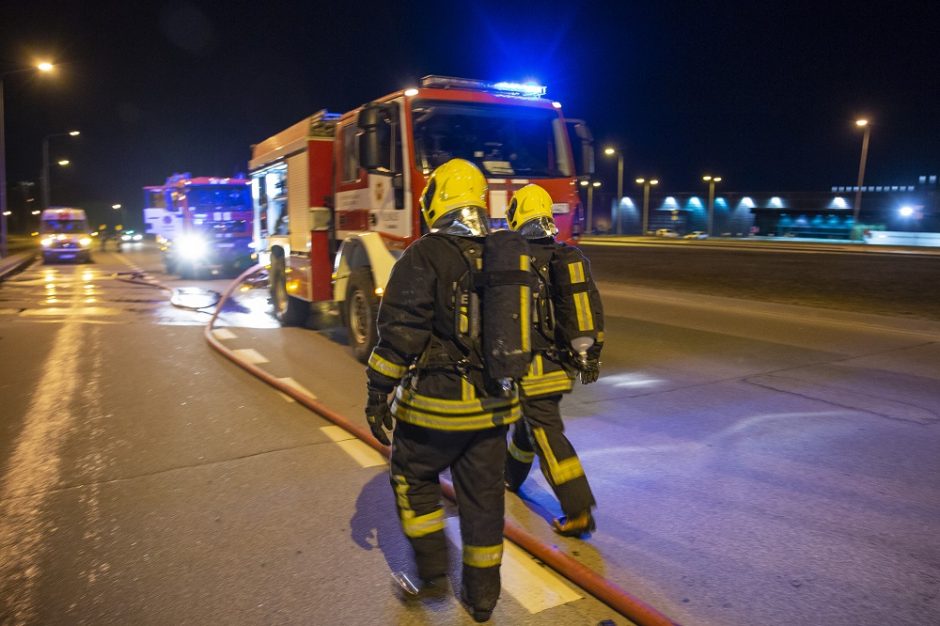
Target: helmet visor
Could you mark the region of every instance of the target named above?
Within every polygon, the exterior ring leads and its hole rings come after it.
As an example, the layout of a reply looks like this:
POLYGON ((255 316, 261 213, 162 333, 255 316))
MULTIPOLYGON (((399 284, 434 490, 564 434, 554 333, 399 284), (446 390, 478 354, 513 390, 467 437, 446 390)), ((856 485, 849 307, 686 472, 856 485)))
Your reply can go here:
POLYGON ((521 226, 518 232, 526 239, 539 239, 549 237, 553 237, 558 234, 558 229, 554 222, 550 217, 540 216, 530 220, 521 226))
POLYGON ((489 234, 489 221, 484 209, 473 206, 468 206, 450 212, 439 218, 430 232, 439 232, 458 236, 473 237, 481 237, 489 234))

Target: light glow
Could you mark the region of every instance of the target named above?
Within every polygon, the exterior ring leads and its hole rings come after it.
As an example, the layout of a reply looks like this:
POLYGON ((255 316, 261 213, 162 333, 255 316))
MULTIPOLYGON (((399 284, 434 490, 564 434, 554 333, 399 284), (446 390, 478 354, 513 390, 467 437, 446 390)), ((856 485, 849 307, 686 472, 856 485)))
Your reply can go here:
POLYGON ((62 166, 64 167, 70 165, 70 161, 67 159, 62 159, 57 162, 58 166, 62 166))
POLYGON ((408 88, 404 90, 404 95, 407 97, 412 97, 417 96, 419 92, 417 88, 408 88))
POLYGON ((546 87, 533 83, 518 83, 505 81, 501 81, 492 84, 492 88, 497 91, 531 97, 540 97, 546 95, 546 87))
POLYGON ((36 68, 43 72, 52 72, 55 66, 51 62, 45 61, 37 63, 36 68))
POLYGON ((563 106, 562 105, 561 103, 557 101, 553 101, 552 104, 553 107, 557 109, 559 109, 563 106))
POLYGON ((638 178, 634 181, 638 184, 642 184, 646 182, 644 178, 638 178))
POLYGON ((869 122, 867 119, 862 118, 855 121, 855 125, 858 127, 864 127, 868 126, 869 122))
POLYGON ((74 137, 80 135, 80 131, 76 130, 72 130, 74 131, 69 131, 68 135, 74 137))
POLYGON ((208 246, 206 240, 199 236, 194 234, 182 235, 175 246, 183 258, 189 260, 197 260, 205 256, 208 251, 208 246))
POLYGON ((652 179, 649 181, 650 185, 655 185, 659 184, 659 180, 657 179, 652 179))
POLYGON ((612 147, 605 147, 604 150, 604 154, 610 156, 614 155, 617 151, 612 147))
POLYGON ((899 214, 903 217, 911 217, 914 213, 914 208, 908 205, 906 205, 899 208, 899 214))

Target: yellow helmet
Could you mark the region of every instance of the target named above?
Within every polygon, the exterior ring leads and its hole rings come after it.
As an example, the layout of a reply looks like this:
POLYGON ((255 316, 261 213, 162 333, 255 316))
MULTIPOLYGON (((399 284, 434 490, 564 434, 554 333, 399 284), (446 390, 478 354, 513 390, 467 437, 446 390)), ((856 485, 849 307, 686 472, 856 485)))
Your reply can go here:
POLYGON ((545 189, 535 184, 528 184, 514 193, 507 210, 507 220, 510 230, 519 231, 528 238, 539 238, 549 236, 554 236, 557 232, 552 214, 552 199, 545 189))
POLYGON ((431 174, 419 201, 424 219, 429 228, 433 228, 443 216, 466 207, 477 207, 485 212, 487 205, 486 201, 488 188, 485 178, 480 169, 468 160, 454 158, 436 168, 431 174))

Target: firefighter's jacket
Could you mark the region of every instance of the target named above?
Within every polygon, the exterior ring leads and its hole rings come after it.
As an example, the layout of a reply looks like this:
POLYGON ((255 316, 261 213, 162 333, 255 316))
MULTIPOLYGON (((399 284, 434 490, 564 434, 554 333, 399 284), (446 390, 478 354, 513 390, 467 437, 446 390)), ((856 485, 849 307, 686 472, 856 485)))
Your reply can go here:
POLYGON ((603 315, 599 294, 590 272, 589 264, 577 248, 558 243, 552 237, 528 241, 532 258, 531 269, 538 276, 537 286, 533 288, 534 303, 532 307, 533 321, 532 346, 533 358, 528 374, 521 380, 521 391, 524 397, 536 397, 566 393, 572 390, 576 369, 573 354, 563 337, 587 334, 595 338, 595 343, 588 352, 589 358, 598 359, 603 345, 603 315), (552 262, 572 266, 573 271, 563 270, 583 286, 577 290, 585 296, 574 299, 570 285, 560 286, 553 283, 552 262), (569 307, 576 313, 569 316, 559 315, 560 308, 569 307), (572 328, 561 329, 558 324, 570 324, 572 328), (589 324, 590 330, 584 329, 589 324))
POLYGON ((469 338, 471 324, 466 323, 468 293, 473 290, 473 264, 479 271, 484 239, 434 233, 426 235, 409 246, 393 268, 378 314, 378 342, 369 359, 367 372, 370 387, 386 392, 395 391, 392 412, 396 419, 423 427, 440 430, 480 430, 514 422, 522 416, 518 396, 504 397, 489 394, 483 370, 478 338, 469 338))

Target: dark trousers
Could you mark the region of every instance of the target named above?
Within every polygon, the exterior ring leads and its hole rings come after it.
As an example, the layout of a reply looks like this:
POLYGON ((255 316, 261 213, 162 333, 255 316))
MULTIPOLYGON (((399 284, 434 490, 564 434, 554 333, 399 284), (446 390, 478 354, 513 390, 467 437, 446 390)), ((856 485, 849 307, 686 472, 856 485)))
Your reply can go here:
POLYGON ((440 431, 399 422, 396 426, 390 463, 391 483, 396 495, 396 504, 403 528, 413 549, 419 576, 426 579, 446 574, 448 567, 439 474, 450 467, 457 500, 463 549, 463 583, 469 596, 466 600, 476 608, 491 609, 499 597, 504 515, 504 482, 503 465, 506 452, 506 426, 477 431, 440 431))
POLYGON ((565 515, 574 516, 595 506, 596 502, 574 448, 564 433, 564 427, 559 407, 562 396, 558 394, 531 398, 522 398, 523 420, 514 423, 509 451, 506 456, 506 479, 512 489, 518 489, 526 479, 530 470, 534 454, 538 454, 541 471, 558 498, 565 515))

